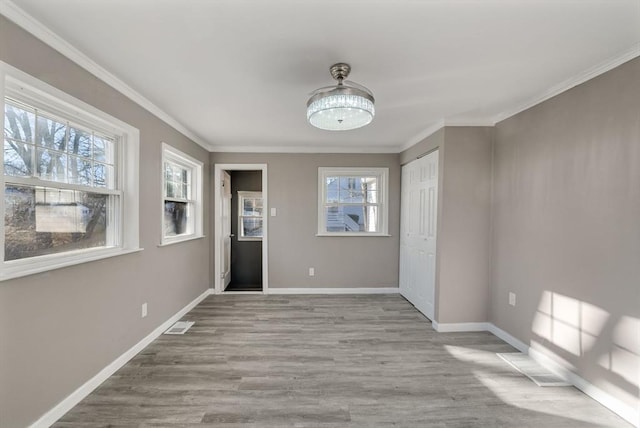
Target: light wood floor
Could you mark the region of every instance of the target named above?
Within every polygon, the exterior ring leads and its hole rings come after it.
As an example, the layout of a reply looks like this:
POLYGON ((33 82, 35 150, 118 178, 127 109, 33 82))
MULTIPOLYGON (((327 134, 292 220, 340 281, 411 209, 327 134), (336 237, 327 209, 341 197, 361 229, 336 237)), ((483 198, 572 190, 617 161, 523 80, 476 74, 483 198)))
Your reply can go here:
POLYGON ((290 296, 228 295, 209 297, 183 319, 197 322, 185 336, 161 336, 60 420, 55 427, 138 427, 155 426, 178 427, 369 427, 390 426, 413 427, 629 427, 624 421, 574 388, 540 388, 508 366, 495 353, 515 350, 489 333, 436 333, 426 319, 399 295, 347 296, 290 296))

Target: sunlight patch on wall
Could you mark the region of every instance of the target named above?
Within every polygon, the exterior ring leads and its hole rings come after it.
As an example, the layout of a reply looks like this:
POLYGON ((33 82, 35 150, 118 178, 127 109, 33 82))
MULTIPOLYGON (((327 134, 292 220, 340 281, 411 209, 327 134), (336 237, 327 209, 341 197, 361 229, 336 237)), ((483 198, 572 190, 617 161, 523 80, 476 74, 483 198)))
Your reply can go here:
POLYGON ((604 368, 612 372, 617 374, 632 384, 637 386, 640 385, 640 320, 632 317, 623 316, 615 326, 613 334, 613 344, 610 352, 601 356, 598 363, 604 368))
POLYGON ((609 314, 601 308, 555 292, 544 291, 534 318, 532 326, 532 331, 541 338, 546 340, 565 351, 576 356, 581 356, 588 350, 593 348, 602 330, 609 318, 609 314))

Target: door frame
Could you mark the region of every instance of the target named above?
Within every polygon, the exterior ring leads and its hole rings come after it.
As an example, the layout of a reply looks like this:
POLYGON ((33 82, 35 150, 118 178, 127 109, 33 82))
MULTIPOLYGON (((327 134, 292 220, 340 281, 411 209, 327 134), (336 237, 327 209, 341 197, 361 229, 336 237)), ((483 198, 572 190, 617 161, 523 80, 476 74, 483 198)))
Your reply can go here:
POLYGON ((263 219, 262 258, 262 293, 267 295, 268 289, 268 215, 269 210, 268 197, 267 168, 267 164, 214 164, 214 251, 213 255, 214 259, 214 279, 213 290, 215 294, 222 294, 223 290, 221 274, 222 272, 222 265, 220 257, 223 243, 221 238, 222 224, 221 218, 222 214, 222 190, 221 171, 262 171, 263 219))

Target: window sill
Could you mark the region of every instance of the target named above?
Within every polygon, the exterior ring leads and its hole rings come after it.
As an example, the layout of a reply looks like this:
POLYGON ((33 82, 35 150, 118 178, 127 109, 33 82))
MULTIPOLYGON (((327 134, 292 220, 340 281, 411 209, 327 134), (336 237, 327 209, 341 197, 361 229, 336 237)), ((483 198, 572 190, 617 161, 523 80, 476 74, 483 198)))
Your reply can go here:
POLYGON ((189 241, 203 239, 207 236, 203 235, 199 235, 195 236, 194 235, 190 235, 187 237, 179 238, 168 240, 157 245, 159 247, 164 247, 189 241))
POLYGON ((57 259, 54 255, 51 260, 24 262, 26 261, 5 262, 0 275, 0 281, 4 281, 12 279, 40 273, 84 263, 133 253, 143 251, 143 248, 126 249, 116 248, 108 248, 110 249, 90 250, 85 250, 71 256, 61 256, 57 259))
POLYGON ((238 240, 240 242, 258 242, 262 241, 263 238, 262 237, 256 238, 244 238, 238 237, 237 241, 238 240))
POLYGON ((318 233, 314 236, 319 237, 390 237, 393 235, 381 233, 367 233, 345 232, 336 232, 334 233, 318 233))

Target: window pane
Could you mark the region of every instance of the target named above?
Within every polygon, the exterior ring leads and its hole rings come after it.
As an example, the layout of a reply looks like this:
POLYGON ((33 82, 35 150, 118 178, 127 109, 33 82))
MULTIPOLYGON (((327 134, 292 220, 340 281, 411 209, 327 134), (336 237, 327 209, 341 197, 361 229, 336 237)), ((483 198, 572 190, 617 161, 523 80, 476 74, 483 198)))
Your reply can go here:
POLYGON ((38 116, 37 121, 37 128, 36 143, 45 147, 61 151, 65 151, 66 147, 66 124, 61 123, 49 118, 38 116))
POLYGON ((262 237, 263 233, 263 222, 262 218, 242 218, 243 228, 243 237, 262 237))
POLYGON ((35 128, 35 115, 33 111, 28 111, 5 102, 4 136, 8 138, 33 143, 34 132, 35 128))
POLYGON ((173 236, 190 233, 188 226, 189 211, 189 204, 185 202, 179 202, 165 201, 164 220, 164 236, 173 236))
POLYGON ((11 176, 31 176, 32 172, 31 165, 31 158, 34 147, 31 145, 8 140, 5 139, 4 148, 4 174, 11 176))
POLYGON ((97 161, 109 164, 114 164, 114 143, 110 139, 98 135, 94 135, 94 143, 93 147, 94 155, 94 159, 97 161))
POLYGON ((95 163, 93 167, 94 181, 93 186, 112 189, 115 188, 114 171, 114 166, 99 163, 95 163))
POLYGON ((5 189, 5 260, 7 261, 74 250, 106 246, 108 206, 111 200, 109 196, 87 192, 51 188, 7 185, 5 189))
POLYGON ((91 182, 92 173, 93 173, 91 164, 90 160, 84 158, 80 158, 75 156, 69 156, 69 182, 79 184, 90 186, 91 182))
POLYGON ((244 198, 243 203, 243 211, 242 216, 254 216, 261 217, 263 212, 262 203, 262 198, 244 198))
POLYGON ((339 190, 339 177, 327 177, 325 182, 326 190, 326 202, 332 203, 334 202, 338 202, 339 190))
POLYGON ((92 142, 91 133, 83 130, 70 127, 69 129, 69 133, 68 152, 70 153, 90 159, 92 155, 92 142))
POLYGON ((339 202, 352 203, 362 203, 368 200, 371 202, 370 198, 375 198, 375 196, 370 196, 369 193, 377 190, 377 181, 376 177, 339 177, 339 202))
POLYGON ((39 176, 44 179, 53 181, 66 182, 66 174, 67 154, 56 152, 45 149, 37 148, 37 171, 39 176))
POLYGON ((363 206, 347 206, 325 207, 326 231, 329 232, 378 232, 378 219, 377 206, 361 205, 363 206))

